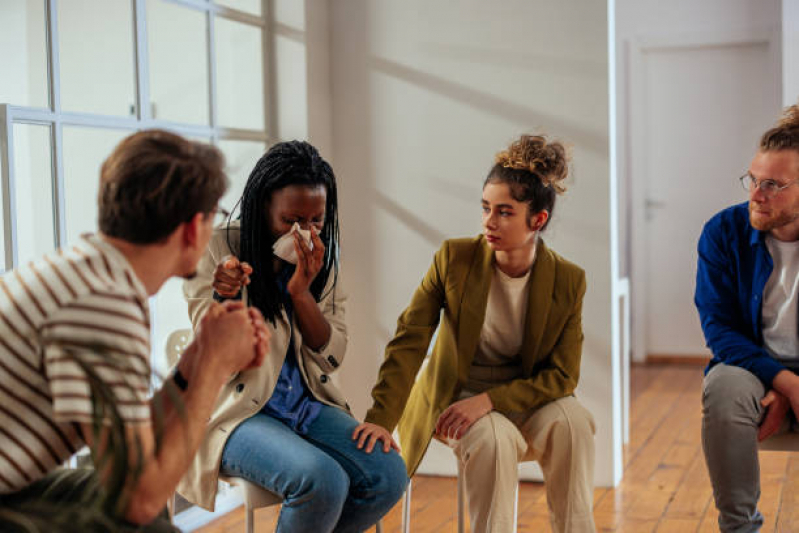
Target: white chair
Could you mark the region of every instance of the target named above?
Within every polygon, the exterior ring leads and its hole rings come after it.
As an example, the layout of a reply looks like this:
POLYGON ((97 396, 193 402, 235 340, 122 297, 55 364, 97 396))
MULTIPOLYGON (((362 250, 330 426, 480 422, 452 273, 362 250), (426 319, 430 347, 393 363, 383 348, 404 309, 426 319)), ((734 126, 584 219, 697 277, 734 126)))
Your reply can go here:
MULTIPOLYGON (((465 481, 463 477, 460 463, 458 460, 457 491, 457 498, 458 508, 457 506, 458 533, 465 533, 465 481)), ((408 483, 404 499, 403 506, 402 533, 410 533, 411 496, 412 488, 412 478, 408 483)), ((514 499, 514 519, 513 530, 517 530, 518 510, 518 495, 519 483, 517 478, 516 491, 516 496, 514 499)))
MULTIPOLYGON (((258 485, 250 482, 244 478, 220 475, 220 480, 231 485, 239 490, 245 505, 246 515, 246 533, 254 533, 254 510, 257 509, 282 504, 282 498, 258 485)), ((174 366, 190 342, 192 334, 192 329, 179 329, 172 332, 168 337, 166 343, 166 354, 169 367, 174 366)), ((174 518, 175 500, 174 494, 168 504, 170 519, 174 518)), ((376 524, 376 533, 382 533, 382 520, 376 524)))
MULTIPOLYGON (((239 490, 245 505, 246 515, 246 533, 254 533, 254 510, 260 508, 282 504, 282 498, 245 479, 220 475, 220 480, 231 485, 239 490)), ((190 342, 192 335, 192 329, 179 329, 172 332, 167 338, 166 345, 167 362, 170 367, 174 366, 183 352, 190 342)), ((170 517, 174 517, 175 498, 174 495, 169 504, 170 517)))

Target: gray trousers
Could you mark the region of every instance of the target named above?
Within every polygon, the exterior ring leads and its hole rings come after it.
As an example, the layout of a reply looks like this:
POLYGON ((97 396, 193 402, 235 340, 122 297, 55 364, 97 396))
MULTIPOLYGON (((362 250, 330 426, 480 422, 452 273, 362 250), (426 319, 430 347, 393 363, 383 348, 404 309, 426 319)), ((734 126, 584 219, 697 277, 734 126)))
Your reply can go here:
POLYGON ((722 532, 746 533, 759 531, 764 518, 757 508, 760 492, 760 479, 757 436, 759 425, 764 415, 764 410, 760 403, 766 392, 764 385, 755 375, 742 368, 717 363, 704 379, 703 397, 702 441, 704 454, 710 477, 716 506, 719 512, 719 527, 722 532))

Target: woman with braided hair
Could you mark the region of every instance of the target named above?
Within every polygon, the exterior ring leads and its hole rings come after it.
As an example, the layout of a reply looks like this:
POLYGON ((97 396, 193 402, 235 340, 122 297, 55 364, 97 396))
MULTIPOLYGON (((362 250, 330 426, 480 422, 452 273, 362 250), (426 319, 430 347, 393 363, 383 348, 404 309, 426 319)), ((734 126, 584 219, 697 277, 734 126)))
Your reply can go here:
POLYGON ((204 508, 213 509, 219 474, 244 478, 283 498, 277 532, 361 532, 376 523, 401 497, 407 482, 404 463, 396 451, 386 448, 367 454, 351 436, 358 423, 349 412, 349 406, 329 376, 343 363, 346 345, 345 298, 338 285, 339 236, 336 181, 331 166, 307 142, 293 141, 276 144, 258 161, 249 178, 240 201, 241 217, 216 229, 195 276, 183 284, 192 323, 197 324, 214 299, 239 298, 262 312, 271 330, 270 355, 260 368, 239 373, 221 391, 203 443, 178 492, 204 508))
POLYGON ((472 532, 513 532, 517 463, 536 459, 544 472, 552 529, 557 532, 586 532, 595 530, 592 513, 594 448, 592 415, 572 396, 579 377, 582 342, 581 309, 586 286, 584 271, 549 249, 539 236, 551 219, 557 195, 566 191, 561 183, 568 175, 568 162, 563 145, 540 136, 524 135, 499 154, 482 187, 483 234, 477 237, 444 241, 428 272, 399 319, 396 334, 386 348, 385 359, 372 392, 374 403, 356 433, 368 451, 378 440, 393 443, 391 433, 397 426, 409 475, 414 473, 433 437, 451 446, 458 458, 465 481, 472 532), (415 379, 437 329, 437 340, 425 370, 415 379))

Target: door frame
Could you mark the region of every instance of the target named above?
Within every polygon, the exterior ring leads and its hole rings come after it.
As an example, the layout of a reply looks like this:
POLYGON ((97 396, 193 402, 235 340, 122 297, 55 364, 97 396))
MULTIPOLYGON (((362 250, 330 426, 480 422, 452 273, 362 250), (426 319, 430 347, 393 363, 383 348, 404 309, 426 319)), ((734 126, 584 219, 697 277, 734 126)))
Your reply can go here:
MULTIPOLYGON (((643 169, 646 156, 645 144, 636 138, 636 132, 644 132, 648 116, 645 104, 647 89, 644 73, 650 53, 685 49, 734 48, 767 44, 769 52, 769 64, 775 89, 781 93, 781 37, 779 27, 747 31, 719 31, 715 32, 652 34, 637 36, 625 42, 626 62, 628 66, 627 87, 627 101, 625 106, 627 127, 623 142, 626 154, 624 179, 629 188, 629 203, 630 267, 632 358, 633 362, 645 362, 647 354, 647 285, 648 281, 645 206, 647 182, 643 179, 635 180, 635 176, 643 169)), ((782 102, 781 94, 778 94, 778 101, 782 102)))

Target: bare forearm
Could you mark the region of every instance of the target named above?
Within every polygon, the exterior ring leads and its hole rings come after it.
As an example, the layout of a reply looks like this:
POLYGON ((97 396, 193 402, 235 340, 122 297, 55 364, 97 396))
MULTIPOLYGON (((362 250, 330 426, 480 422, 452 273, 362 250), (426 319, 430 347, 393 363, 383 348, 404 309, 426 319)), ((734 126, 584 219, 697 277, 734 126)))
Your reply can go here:
POLYGON ((162 430, 162 439, 158 450, 153 450, 133 491, 127 513, 128 520, 138 523, 148 523, 162 510, 189 465, 205 435, 207 421, 212 413, 218 394, 225 381, 224 377, 209 371, 198 371, 191 374, 186 391, 177 393, 178 399, 162 390, 153 399, 153 410, 161 409, 161 417, 154 417, 152 428, 156 432, 162 430), (155 424, 162 424, 161 428, 155 424))
POLYGON ((304 344, 314 350, 318 350, 327 344, 331 335, 331 327, 315 300, 310 292, 306 290, 296 295, 291 295, 294 311, 300 331, 303 337, 304 344))
POLYGON ((785 396, 789 398, 795 398, 799 397, 799 376, 786 369, 777 373, 772 382, 772 387, 785 396))

